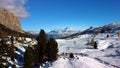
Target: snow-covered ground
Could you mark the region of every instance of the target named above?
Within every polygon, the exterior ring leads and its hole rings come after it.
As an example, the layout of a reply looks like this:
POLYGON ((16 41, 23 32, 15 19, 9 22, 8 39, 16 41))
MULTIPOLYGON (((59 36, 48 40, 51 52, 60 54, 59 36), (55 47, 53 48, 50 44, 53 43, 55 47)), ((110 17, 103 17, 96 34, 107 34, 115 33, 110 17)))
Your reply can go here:
POLYGON ((79 61, 78 59, 71 60, 73 61, 67 59, 70 59, 68 58, 63 57, 67 60, 62 59, 58 59, 55 63, 54 61, 53 67, 55 67, 56 68, 58 64, 58 67, 65 68, 109 68, 111 67, 116 68, 120 68, 120 38, 119 38, 115 35, 107 38, 106 35, 107 34, 100 34, 96 36, 90 35, 83 35, 79 38, 77 38, 66 40, 65 39, 61 40, 63 39, 59 40, 61 39, 57 40, 57 41, 59 45, 59 54, 63 55, 65 53, 73 53, 75 57, 76 56, 79 57, 79 61), (94 49, 93 46, 87 45, 87 40, 92 39, 90 38, 94 38, 95 41, 97 41, 98 47, 98 49, 94 49), (72 65, 71 63, 72 61, 72 65), (63 65, 60 65, 61 64, 63 65))
MULTIPOLYGON (((119 38, 115 35, 107 38, 106 36, 108 35, 104 34, 100 34, 96 36, 86 34, 84 35, 79 36, 81 37, 70 39, 57 39, 59 51, 58 53, 59 55, 58 59, 55 61, 50 65, 49 64, 49 68, 120 68, 120 38, 119 38), (88 45, 87 42, 90 38, 91 40, 93 37, 96 42, 97 40, 97 43, 98 49, 94 49, 93 46, 88 45), (69 53, 73 53, 75 58, 69 58, 69 53)), ((15 53, 17 57, 16 61, 13 63, 11 61, 11 64, 17 64, 15 65, 19 68, 21 68, 22 67, 24 63, 24 58, 23 60, 25 50, 28 45, 28 43, 24 44, 16 43, 15 46, 17 47, 17 51, 15 53)), ((32 41, 31 45, 32 44, 36 44, 36 41, 32 41)), ((26 42, 30 42, 32 40, 28 39, 27 40, 26 42)))

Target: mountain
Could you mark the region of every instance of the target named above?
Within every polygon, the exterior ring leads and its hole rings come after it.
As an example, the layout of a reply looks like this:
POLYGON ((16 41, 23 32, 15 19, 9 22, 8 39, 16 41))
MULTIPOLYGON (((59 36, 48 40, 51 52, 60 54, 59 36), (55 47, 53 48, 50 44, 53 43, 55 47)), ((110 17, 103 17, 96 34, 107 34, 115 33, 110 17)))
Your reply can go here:
POLYGON ((32 31, 26 31, 26 32, 35 36, 38 36, 39 32, 38 31, 34 31, 30 30, 32 31))
POLYGON ((104 27, 111 29, 110 32, 115 33, 120 32, 120 22, 115 22, 117 23, 113 23, 103 26, 104 27))
POLYGON ((105 33, 116 33, 120 32, 120 22, 116 22, 114 23, 113 23, 105 25, 99 27, 93 28, 95 27, 91 27, 83 31, 75 33, 71 35, 63 37, 61 38, 72 38, 76 37, 80 35, 87 34, 92 34, 105 33))
POLYGON ((48 38, 52 37, 56 38, 60 38, 68 36, 75 33, 79 32, 81 32, 77 30, 72 28, 66 27, 68 28, 60 29, 53 30, 47 33, 48 38))
POLYGON ((22 32, 23 34, 24 31, 22 29, 18 19, 17 16, 16 16, 12 13, 7 11, 7 10, 0 8, 0 24, 5 26, 6 27, 10 29, 18 32, 22 32))
MULTIPOLYGON (((116 33, 120 31, 120 22, 116 22, 114 23, 108 24, 100 27, 94 28, 90 30, 91 29, 86 30, 86 33, 88 31, 90 31, 94 33, 96 32, 101 33, 116 33)), ((85 33, 85 32, 84 32, 84 33, 85 33)))
POLYGON ((0 37, 3 37, 4 38, 8 36, 13 36, 20 37, 18 36, 25 37, 34 37, 34 36, 22 30, 20 23, 17 17, 18 16, 16 16, 12 13, 7 11, 7 10, 0 8, 0 37))

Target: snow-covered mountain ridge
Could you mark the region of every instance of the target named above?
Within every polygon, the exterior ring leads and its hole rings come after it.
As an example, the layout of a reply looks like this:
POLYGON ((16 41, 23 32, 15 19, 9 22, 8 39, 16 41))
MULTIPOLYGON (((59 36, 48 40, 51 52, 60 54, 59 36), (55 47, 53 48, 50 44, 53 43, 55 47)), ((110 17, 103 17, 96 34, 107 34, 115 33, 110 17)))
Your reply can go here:
MULTIPOLYGON (((105 32, 112 33, 116 33, 120 31, 120 22, 115 22, 117 23, 113 23, 106 25, 104 25, 99 27, 93 28, 95 27, 91 27, 85 30, 81 31, 82 30, 78 30, 68 27, 67 27, 63 29, 56 29, 49 32, 47 32, 47 36, 48 38, 52 37, 57 38, 67 38, 77 36, 83 34, 91 34, 96 32, 100 32, 104 31, 105 34, 105 32)), ((28 31, 28 33, 32 34, 36 36, 37 36, 39 32, 37 31, 28 31)))
MULTIPOLYGON (((68 36, 72 34, 80 32, 81 31, 73 28, 67 27, 62 29, 57 29, 50 31, 46 33, 48 38, 54 37, 55 38, 60 38, 68 36)), ((36 36, 39 34, 39 31, 27 31, 27 32, 36 36)))
MULTIPOLYGON (((120 22, 116 22, 114 23, 113 23, 105 25, 95 28, 90 29, 94 32, 97 31, 103 31, 103 33, 117 33, 120 29, 120 22)), ((88 30, 90 30, 89 28, 88 30)))
POLYGON ((87 34, 92 34, 105 33, 116 33, 120 32, 120 22, 115 22, 117 23, 113 23, 105 25, 99 27, 93 28, 95 27, 91 27, 83 31, 76 33, 73 34, 62 38, 72 38, 76 37, 80 35, 87 34))
POLYGON ((48 38, 49 37, 60 38, 71 35, 72 34, 79 32, 80 31, 69 27, 63 29, 59 29, 53 30, 47 33, 48 38))

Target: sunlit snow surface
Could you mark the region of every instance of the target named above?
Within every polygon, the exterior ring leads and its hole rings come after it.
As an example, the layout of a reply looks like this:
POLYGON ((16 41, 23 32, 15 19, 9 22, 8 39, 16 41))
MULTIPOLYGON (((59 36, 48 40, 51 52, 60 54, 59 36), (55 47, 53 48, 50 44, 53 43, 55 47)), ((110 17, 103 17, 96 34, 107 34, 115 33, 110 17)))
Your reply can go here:
MULTIPOLYGON (((115 35, 107 38, 106 35, 107 34, 100 34, 96 36, 85 34, 87 35, 81 35, 83 36, 76 38, 78 37, 71 39, 57 39, 59 51, 58 54, 60 55, 57 60, 52 63, 49 67, 50 68, 120 68, 120 38, 119 38, 115 35), (87 45, 87 43, 88 39, 92 39, 90 38, 94 38, 95 41, 97 41, 98 47, 98 49, 94 49, 93 46, 87 45), (74 54, 75 58, 73 59, 69 58, 67 54, 66 56, 65 53, 70 53, 72 52, 74 54)), ((18 68, 22 67, 24 63, 23 64, 24 59, 22 59, 24 55, 24 53, 28 44, 21 44, 18 43, 14 45, 18 48, 18 51, 14 52, 19 56, 17 56, 17 60, 15 61, 15 65, 16 64, 18 68)), ((35 42, 37 41, 32 41, 33 44, 37 43, 35 42)), ((30 39, 27 40, 30 41, 30 39)), ((39 67, 41 68, 41 66, 39 67)))
MULTIPOLYGON (((71 53, 71 52, 75 54, 73 55, 80 57, 79 60, 78 60, 74 62, 72 63, 75 65, 77 64, 74 64, 78 61, 79 61, 78 64, 79 62, 79 66, 75 67, 72 68, 86 68, 86 67, 84 67, 88 65, 84 63, 86 63, 86 62, 92 66, 93 67, 88 66, 90 67, 87 67, 88 68, 105 68, 116 67, 120 67, 120 38, 119 38, 115 35, 107 38, 106 35, 107 34, 100 34, 94 37, 93 35, 83 35, 79 38, 77 38, 66 40, 65 39, 61 40, 63 39, 59 40, 61 39, 57 40, 57 41, 59 45, 59 54, 66 53, 71 53), (93 49, 93 47, 89 45, 87 45, 87 40, 91 38, 94 38, 95 41, 97 41, 98 47, 98 49, 93 49), (92 62, 91 61, 86 59, 84 62, 83 59, 87 58, 86 57, 92 60, 93 59, 96 61, 92 61, 93 65, 88 62, 92 62), (108 67, 100 66, 102 65, 98 66, 100 65, 95 63, 98 61, 100 63, 104 64, 106 66, 108 67), (81 62, 83 61, 83 63, 81 62), (96 67, 97 66, 99 67, 96 67)), ((68 67, 62 66, 64 67, 60 67, 63 68, 70 68, 68 67)), ((59 58, 58 61, 60 60, 59 58)), ((62 65, 62 62, 61 63, 62 65)))
POLYGON ((107 66, 103 65, 105 64, 100 63, 94 59, 86 57, 79 57, 79 59, 70 59, 64 58, 66 59, 60 58, 56 61, 54 62, 52 67, 50 68, 107 68, 107 66))

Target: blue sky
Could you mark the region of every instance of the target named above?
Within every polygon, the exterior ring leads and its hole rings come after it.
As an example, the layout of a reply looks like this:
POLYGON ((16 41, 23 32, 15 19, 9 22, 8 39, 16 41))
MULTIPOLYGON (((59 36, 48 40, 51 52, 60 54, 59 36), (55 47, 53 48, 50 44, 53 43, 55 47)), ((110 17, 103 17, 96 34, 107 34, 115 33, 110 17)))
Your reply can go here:
POLYGON ((25 31, 36 30, 34 31, 39 31, 40 29, 44 29, 45 31, 49 31, 58 28, 62 28, 69 27, 77 29, 81 29, 82 30, 90 27, 91 26, 96 27, 111 23, 116 22, 120 22, 120 0, 28 0, 26 5, 24 6, 26 7, 28 12, 29 12, 29 17, 20 20, 22 27, 25 31))

